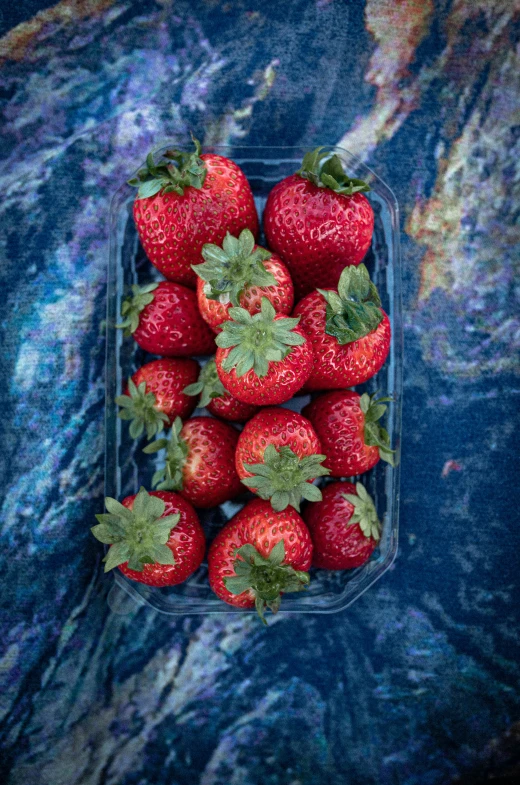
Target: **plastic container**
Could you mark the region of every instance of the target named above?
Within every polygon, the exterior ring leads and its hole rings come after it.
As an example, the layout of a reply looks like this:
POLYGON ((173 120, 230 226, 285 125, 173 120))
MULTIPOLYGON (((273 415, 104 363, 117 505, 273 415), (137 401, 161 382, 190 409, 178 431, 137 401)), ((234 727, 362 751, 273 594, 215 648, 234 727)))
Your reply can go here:
MULTIPOLYGON (((121 303, 131 284, 161 280, 161 276, 146 258, 140 246, 132 215, 135 190, 124 183, 116 192, 111 202, 107 308, 105 475, 105 494, 119 499, 137 492, 141 485, 151 490, 151 477, 161 456, 148 456, 142 453, 143 444, 134 442, 128 435, 128 423, 119 420, 114 399, 121 393, 123 382, 141 365, 152 358, 114 327, 120 318, 121 303)), ((376 216, 372 246, 364 260, 380 293, 383 306, 391 319, 393 338, 389 358, 377 376, 356 390, 391 395, 395 401, 389 405, 386 423, 393 447, 399 456, 401 432, 402 369, 403 359, 401 284, 398 205, 392 191, 376 174, 343 148, 329 148, 340 156, 349 175, 368 181, 372 190, 367 194, 376 216)), ((281 613, 330 613, 343 610, 353 602, 389 569, 396 554, 398 538, 399 494, 399 469, 380 461, 375 468, 363 476, 363 481, 374 499, 383 527, 381 542, 369 562, 360 568, 348 571, 311 570, 311 586, 307 591, 283 597, 281 613)), ((185 584, 161 589, 148 587, 129 580, 117 570, 113 572, 115 583, 109 595, 109 604, 116 612, 125 612, 126 595, 165 614, 252 613, 226 605, 212 593, 207 578, 207 566, 206 562, 185 584)), ((233 159, 244 171, 252 187, 259 215, 262 215, 268 193, 277 182, 298 169, 306 149, 297 147, 234 147, 217 146, 204 149, 233 159)), ((198 511, 209 541, 251 495, 247 494, 237 502, 230 502, 209 511, 198 511)), ((310 396, 300 396, 284 405, 299 411, 310 400, 310 396)), ((170 141, 155 149, 156 156, 175 145, 170 141)), ((208 414, 203 408, 194 414, 208 414)))

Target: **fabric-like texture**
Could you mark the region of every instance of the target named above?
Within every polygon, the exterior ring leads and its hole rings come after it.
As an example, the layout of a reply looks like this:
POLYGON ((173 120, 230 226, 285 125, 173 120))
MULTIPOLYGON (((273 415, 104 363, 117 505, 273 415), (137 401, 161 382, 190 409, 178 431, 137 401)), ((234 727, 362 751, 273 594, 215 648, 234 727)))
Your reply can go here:
POLYGON ((0 148, 0 270, 3 299, 1 334, 3 360, 1 462, 3 482, 0 689, 1 779, 10 785, 337 785, 477 783, 499 773, 520 773, 518 586, 518 343, 519 58, 519 6, 516 0, 287 0, 156 0, 63 0, 34 14, 0 39, 2 122, 0 148), (111 581, 99 573, 101 550, 88 531, 103 504, 103 386, 105 291, 109 202, 113 192, 142 161, 149 147, 170 136, 185 142, 190 129, 207 144, 341 144, 367 162, 395 191, 401 210, 405 297, 405 389, 400 551, 392 570, 346 612, 329 616, 278 617, 266 631, 253 616, 173 618, 130 604, 111 610, 106 601, 111 581))

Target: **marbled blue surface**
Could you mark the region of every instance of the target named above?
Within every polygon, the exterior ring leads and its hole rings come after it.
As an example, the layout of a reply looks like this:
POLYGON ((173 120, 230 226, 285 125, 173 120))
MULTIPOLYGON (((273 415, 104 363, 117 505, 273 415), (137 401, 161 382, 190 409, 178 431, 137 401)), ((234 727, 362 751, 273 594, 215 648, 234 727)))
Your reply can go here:
POLYGON ((510 0, 372 0, 205 1, 64 0, 9 31, 0 42, 2 119, 0 181, 3 383, 0 463, 3 471, 0 714, 3 781, 12 785, 347 785, 439 785, 457 780, 471 785, 507 773, 520 777, 518 446, 518 289, 519 117, 519 6, 510 0), (339 615, 276 618, 266 631, 250 616, 173 619, 131 604, 110 610, 105 599, 111 582, 99 573, 100 550, 88 531, 102 505, 104 308, 108 205, 112 192, 141 161, 149 146, 168 136, 185 137, 189 128, 206 141, 236 144, 343 144, 373 167, 395 191, 402 210, 406 326, 401 544, 395 567, 351 608, 339 615))

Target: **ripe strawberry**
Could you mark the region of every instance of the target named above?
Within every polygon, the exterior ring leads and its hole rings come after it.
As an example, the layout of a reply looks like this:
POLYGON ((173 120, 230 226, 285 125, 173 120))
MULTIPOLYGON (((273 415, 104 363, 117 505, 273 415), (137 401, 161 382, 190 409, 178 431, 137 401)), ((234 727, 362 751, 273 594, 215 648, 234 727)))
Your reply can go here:
POLYGON ((141 242, 149 259, 167 279, 193 287, 197 281, 191 265, 200 263, 202 246, 207 243, 221 243, 228 232, 237 235, 246 227, 257 237, 259 228, 252 191, 242 170, 231 160, 211 153, 201 155, 201 145, 194 139, 195 153, 187 153, 176 150, 167 151, 156 164, 151 153, 147 157, 146 164, 129 183, 139 188, 133 209, 134 219, 141 242))
POLYGON ((104 559, 106 573, 117 566, 127 577, 138 582, 157 587, 176 585, 186 580, 201 565, 205 550, 205 537, 196 513, 192 506, 176 493, 162 492, 148 492, 142 487, 138 494, 126 497, 121 504, 115 499, 108 497, 105 501, 108 514, 95 515, 99 523, 90 530, 98 540, 111 546, 104 559))
POLYGON ((341 274, 337 290, 320 290, 310 293, 299 302, 293 314, 301 317, 300 325, 311 340, 316 360, 312 373, 305 386, 306 391, 343 388, 363 383, 376 374, 384 364, 390 350, 391 329, 388 317, 382 309, 377 289, 371 281, 366 266, 360 263, 359 267, 346 267, 341 274))
POLYGON ((311 483, 315 479, 330 472, 321 465, 326 456, 321 454, 321 445, 312 425, 306 418, 295 412, 281 408, 264 408, 248 422, 239 436, 236 453, 236 467, 238 475, 244 484, 263 499, 270 499, 273 509, 280 511, 290 505, 300 512, 300 500, 319 501, 321 497, 321 490, 311 483))
POLYGON ((199 371, 198 363, 192 359, 171 358, 152 361, 139 368, 128 381, 128 387, 124 394, 115 399, 116 404, 121 407, 118 415, 122 420, 131 420, 129 430, 131 438, 138 439, 146 428, 147 439, 161 432, 164 427, 169 427, 177 416, 185 419, 190 416, 196 405, 196 400, 184 392, 185 385, 197 379, 199 371))
POLYGON ((301 169, 295 174, 279 182, 269 194, 264 213, 264 228, 269 247, 279 255, 289 268, 298 299, 318 287, 335 287, 345 265, 358 265, 370 247, 374 224, 374 216, 369 201, 361 192, 371 190, 364 181, 347 177, 338 155, 333 155, 324 161, 329 154, 318 149, 305 155, 301 169))
POLYGON ((176 418, 172 427, 169 440, 162 438, 146 446, 143 451, 149 455, 166 447, 166 459, 164 468, 157 470, 152 479, 152 484, 160 490, 172 490, 177 491, 196 507, 205 508, 216 506, 233 498, 244 490, 236 472, 234 460, 236 446, 239 434, 231 425, 208 417, 195 417, 182 424, 181 418, 176 418))
POLYGON ((167 281, 140 286, 132 285, 132 295, 123 302, 121 313, 124 319, 118 327, 125 328, 125 335, 132 335, 137 344, 146 351, 163 356, 187 357, 185 356, 210 354, 214 352, 214 335, 202 318, 198 310, 195 293, 189 289, 176 283, 167 281))
POLYGON ((184 393, 189 396, 195 396, 200 395, 198 406, 207 408, 215 416, 227 420, 239 422, 244 422, 251 418, 258 411, 258 407, 241 402, 231 396, 225 389, 217 374, 215 360, 211 358, 201 370, 197 382, 189 385, 184 389, 184 393))
POLYGON ((275 512, 267 501, 255 499, 238 512, 217 535, 210 547, 208 556, 209 579, 211 587, 217 596, 228 604, 243 608, 255 608, 265 624, 264 611, 267 606, 274 614, 280 608, 281 594, 303 590, 309 583, 308 571, 312 557, 312 542, 308 531, 301 517, 290 506, 282 512, 275 512))
POLYGON ((299 319, 289 318, 278 315, 268 299, 263 297, 260 312, 252 316, 244 308, 231 308, 229 312, 230 320, 223 323, 221 332, 216 339, 217 346, 216 361, 218 375, 225 388, 237 399, 246 403, 261 405, 279 404, 289 400, 304 384, 310 376, 315 358, 310 343, 304 332, 297 326, 299 319))
POLYGON ((361 483, 336 482, 328 485, 323 490, 323 498, 321 502, 308 505, 304 511, 303 516, 310 532, 314 547, 312 565, 316 567, 333 570, 351 569, 362 565, 370 558, 380 539, 381 527, 372 498, 361 483))
POLYGON ((228 311, 230 307, 237 306, 243 307, 252 315, 260 311, 262 297, 267 297, 277 313, 287 315, 291 313, 294 301, 294 292, 292 282, 287 268, 277 256, 255 244, 253 234, 245 228, 238 239, 229 234, 224 239, 222 248, 216 245, 208 244, 203 246, 202 253, 205 263, 193 267, 198 277, 197 286, 197 296, 199 309, 204 319, 215 332, 219 332, 221 323, 229 318, 228 311))
POLYGON ((336 391, 321 395, 303 409, 303 413, 312 423, 327 457, 324 464, 329 470, 332 477, 350 477, 366 472, 376 464, 381 458, 394 466, 394 452, 390 448, 389 434, 377 423, 388 408, 383 404, 391 398, 375 399, 375 395, 370 396, 366 393, 361 396, 352 391, 336 391))

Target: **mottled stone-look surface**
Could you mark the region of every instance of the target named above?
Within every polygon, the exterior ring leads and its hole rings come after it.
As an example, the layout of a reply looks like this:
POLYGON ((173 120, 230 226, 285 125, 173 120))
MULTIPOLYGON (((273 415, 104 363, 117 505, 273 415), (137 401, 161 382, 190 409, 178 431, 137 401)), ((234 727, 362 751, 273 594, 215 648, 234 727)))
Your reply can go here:
POLYGON ((517 0, 250 0, 65 0, 51 7, 33 1, 2 8, 1 70, 0 253, 3 358, 1 464, 3 483, 1 570, 0 726, 1 780, 9 785, 366 785, 477 783, 506 773, 520 777, 518 448, 519 247, 520 121, 519 5, 517 0), (104 313, 108 207, 112 192, 142 160, 149 146, 167 137, 185 138, 190 128, 207 143, 309 145, 341 143, 368 163, 394 189, 401 208, 406 320, 401 550, 391 572, 343 614, 278 618, 265 631, 252 616, 172 618, 131 604, 110 610, 106 598, 110 582, 98 571, 101 552, 88 530, 102 505, 104 313))

